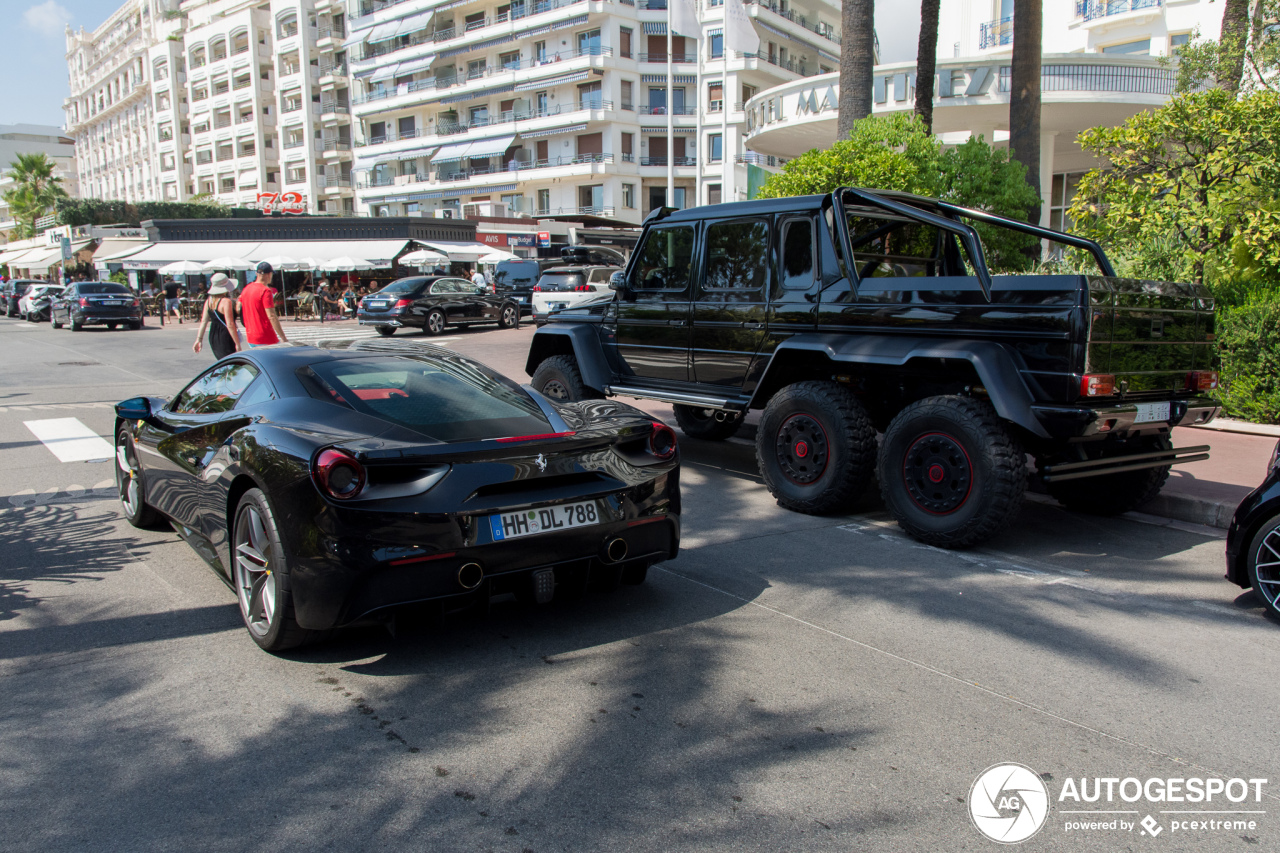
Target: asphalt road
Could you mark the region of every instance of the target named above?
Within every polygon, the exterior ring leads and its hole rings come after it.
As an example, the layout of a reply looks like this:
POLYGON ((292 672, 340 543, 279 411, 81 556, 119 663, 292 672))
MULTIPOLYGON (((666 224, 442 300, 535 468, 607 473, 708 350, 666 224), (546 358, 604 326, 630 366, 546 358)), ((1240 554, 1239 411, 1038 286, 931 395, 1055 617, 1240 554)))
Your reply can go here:
MULTIPOLYGON (((141 393, 171 394, 212 357, 190 352, 191 326, 74 333, 0 319, 0 460, 8 478, 0 493, 0 850, 317 850, 536 851, 995 851, 968 817, 967 797, 977 775, 996 762, 1020 762, 1045 777, 1053 812, 1023 850, 1211 850, 1280 848, 1279 624, 1266 618, 1258 601, 1222 580, 1222 540, 1215 531, 1084 517, 1030 503, 1010 531, 984 548, 958 554, 924 547, 903 536, 873 500, 855 516, 813 518, 778 509, 756 478, 750 446, 684 441, 685 537, 680 558, 655 569, 645 586, 527 609, 513 603, 427 625, 402 618, 395 637, 375 628, 346 631, 322 646, 275 658, 256 649, 241 625, 233 594, 174 533, 135 531, 117 513, 108 461, 61 462, 26 423, 73 418, 109 440, 115 400, 141 393), (1059 801, 1064 783, 1083 778, 1269 778, 1259 801, 1173 804, 1059 801), (1159 830, 1065 830, 1069 820, 1137 822, 1151 814, 1159 830), (1254 820, 1254 829, 1178 829, 1172 820, 1254 820), (1205 810, 1266 812, 1244 816, 1163 814, 1205 810), (1072 815, 1070 810, 1115 810, 1126 814, 1072 815)), ((521 379, 530 329, 451 334, 449 344, 521 379)))

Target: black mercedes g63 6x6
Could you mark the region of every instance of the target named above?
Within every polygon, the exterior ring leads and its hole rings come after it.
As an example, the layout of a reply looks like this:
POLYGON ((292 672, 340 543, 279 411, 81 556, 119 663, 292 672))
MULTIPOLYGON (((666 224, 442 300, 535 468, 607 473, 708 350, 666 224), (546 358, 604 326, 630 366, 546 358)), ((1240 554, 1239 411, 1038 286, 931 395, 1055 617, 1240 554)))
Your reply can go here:
POLYGON ((760 474, 780 505, 803 512, 826 513, 850 506, 876 474, 887 507, 911 536, 938 547, 968 547, 990 538, 1016 518, 1027 484, 1027 452, 1049 492, 1072 510, 1121 513, 1155 497, 1174 463, 1205 459, 1207 447, 1172 448, 1172 426, 1207 423, 1217 414, 1213 301, 1200 286, 1118 278, 1098 244, 1083 238, 913 195, 844 188, 830 195, 753 201, 651 213, 626 270, 615 274, 608 294, 554 314, 533 340, 526 364, 535 388, 553 398, 572 399, 619 395, 672 402, 678 424, 692 438, 725 439, 739 427, 747 410, 763 409, 755 445, 760 474), (1089 253, 1098 269, 1090 275, 991 275, 976 226, 1014 230, 1089 253))

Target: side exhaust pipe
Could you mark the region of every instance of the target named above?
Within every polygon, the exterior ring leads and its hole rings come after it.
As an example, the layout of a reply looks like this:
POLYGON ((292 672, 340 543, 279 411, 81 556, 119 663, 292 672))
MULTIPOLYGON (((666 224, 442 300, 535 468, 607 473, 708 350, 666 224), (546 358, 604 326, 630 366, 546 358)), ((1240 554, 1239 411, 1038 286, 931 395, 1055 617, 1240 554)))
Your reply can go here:
POLYGON ((471 590, 479 586, 485 576, 482 568, 478 563, 472 562, 463 565, 458 572, 457 578, 459 583, 464 589, 471 590))
POLYGON ((616 563, 624 560, 628 552, 628 546, 625 540, 621 538, 615 538, 607 543, 606 548, 606 556, 608 561, 616 563))

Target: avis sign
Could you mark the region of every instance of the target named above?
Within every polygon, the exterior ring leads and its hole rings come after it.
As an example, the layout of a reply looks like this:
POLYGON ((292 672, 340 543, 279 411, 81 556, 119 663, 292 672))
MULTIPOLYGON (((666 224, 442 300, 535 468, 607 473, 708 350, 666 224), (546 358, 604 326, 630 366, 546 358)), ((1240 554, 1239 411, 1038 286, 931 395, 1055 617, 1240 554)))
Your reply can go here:
POLYGON ((305 198, 301 193, 291 191, 282 193, 263 192, 258 194, 257 201, 259 209, 265 213, 303 214, 307 212, 305 198))

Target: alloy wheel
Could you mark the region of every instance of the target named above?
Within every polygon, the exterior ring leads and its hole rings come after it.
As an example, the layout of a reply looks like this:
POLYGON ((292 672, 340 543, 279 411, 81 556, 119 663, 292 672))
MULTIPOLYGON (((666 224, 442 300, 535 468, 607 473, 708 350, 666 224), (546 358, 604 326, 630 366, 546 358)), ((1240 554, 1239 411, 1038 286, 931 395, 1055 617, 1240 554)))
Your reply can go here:
POLYGON ((116 445, 117 479, 118 493, 123 509, 131 520, 139 515, 141 498, 140 489, 138 483, 136 461, 129 443, 127 439, 116 445))
POLYGON ((1274 611, 1280 612, 1280 525, 1269 531, 1262 539, 1255 555, 1255 572, 1257 592, 1263 596, 1274 611))
POLYGON ((273 545, 258 507, 248 504, 240 508, 235 529, 234 568, 236 590, 242 614, 249 629, 257 637, 265 636, 271 627, 276 607, 276 579, 270 556, 273 545))

